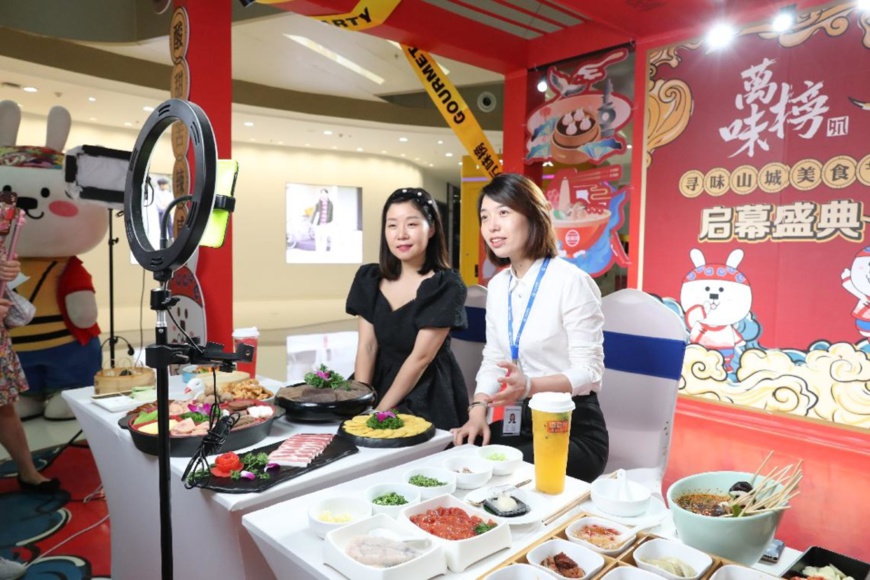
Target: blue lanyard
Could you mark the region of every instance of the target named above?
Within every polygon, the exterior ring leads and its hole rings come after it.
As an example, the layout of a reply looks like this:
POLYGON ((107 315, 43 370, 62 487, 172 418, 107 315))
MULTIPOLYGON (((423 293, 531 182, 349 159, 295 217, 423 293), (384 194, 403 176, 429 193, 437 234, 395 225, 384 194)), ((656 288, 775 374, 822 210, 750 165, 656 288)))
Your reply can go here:
POLYGON ((516 337, 516 341, 514 341, 513 330, 513 321, 512 300, 510 287, 512 280, 512 274, 509 274, 508 297, 508 312, 509 334, 509 340, 512 362, 518 365, 519 355, 519 342, 538 290, 541 281, 547 269, 550 259, 549 257, 544 260, 532 289, 527 306, 516 337))

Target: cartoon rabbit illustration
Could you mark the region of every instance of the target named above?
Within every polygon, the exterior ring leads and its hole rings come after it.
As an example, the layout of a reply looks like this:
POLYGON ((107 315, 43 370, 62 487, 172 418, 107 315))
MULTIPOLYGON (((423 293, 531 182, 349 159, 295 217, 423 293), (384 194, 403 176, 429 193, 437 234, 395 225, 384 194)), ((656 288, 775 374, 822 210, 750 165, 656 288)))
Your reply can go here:
MULTIPOLYGON (((13 101, 2 101, 0 105, 0 188, 18 193, 18 206, 26 212, 27 222, 22 231, 18 249, 23 274, 30 278, 18 288, 18 292, 35 304, 38 313, 30 325, 12 330, 13 344, 20 357, 30 388, 29 397, 19 400, 19 413, 24 417, 42 413, 42 399, 63 389, 91 385, 95 374, 103 366, 99 340, 98 311, 91 276, 76 256, 95 248, 105 237, 109 226, 105 208, 82 201, 65 192, 62 151, 69 133, 71 121, 68 111, 61 107, 53 107, 48 116, 46 146, 15 146, 21 115, 19 107, 13 101)), ((54 396, 45 405, 45 418, 64 419, 74 417, 61 397, 54 396)))
POLYGON ((688 273, 684 279, 681 290, 680 302, 685 314, 685 320, 690 332, 690 342, 718 351, 722 354, 727 372, 733 372, 733 359, 737 348, 742 346, 746 343, 737 328, 738 323, 750 314, 752 302, 752 292, 750 284, 745 275, 737 269, 745 253, 739 249, 732 251, 724 264, 707 264, 703 253, 697 249, 691 249, 690 256, 695 268, 688 273))
POLYGON ((846 268, 841 275, 843 287, 858 299, 857 303, 852 312, 858 333, 865 338, 870 338, 870 245, 862 249, 855 257, 850 268, 846 268))

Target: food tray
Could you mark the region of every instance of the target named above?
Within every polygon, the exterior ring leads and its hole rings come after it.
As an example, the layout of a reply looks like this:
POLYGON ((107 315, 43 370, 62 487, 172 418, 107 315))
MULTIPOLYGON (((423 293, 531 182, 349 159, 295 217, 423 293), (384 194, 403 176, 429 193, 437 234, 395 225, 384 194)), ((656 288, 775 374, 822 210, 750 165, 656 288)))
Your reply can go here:
MULTIPOLYGON (((539 539, 496 566, 488 570, 479 578, 485 578, 497 570, 516 563, 530 563, 527 558, 532 549, 554 538, 568 540, 566 531, 569 526, 580 518, 587 517, 602 517, 591 513, 582 512, 553 530, 546 536, 539 539)), ((643 543, 652 539, 661 537, 657 535, 641 532, 636 535, 635 541, 628 546, 622 553, 615 557, 599 554, 604 558, 605 564, 599 572, 588 579, 597 580, 601 578, 617 566, 628 566, 637 567, 633 555, 636 549, 643 543)), ((727 564, 740 565, 711 554, 713 562, 706 572, 698 580, 708 580, 721 567, 727 564)))
MULTIPOLYGON (((270 472, 271 477, 267 479, 257 479, 253 480, 225 478, 211 475, 206 482, 197 483, 197 487, 224 493, 236 494, 261 492, 287 480, 293 479, 343 458, 357 453, 359 449, 350 442, 341 440, 336 437, 327 446, 321 454, 317 456, 305 467, 282 466, 276 471, 270 472)), ((268 454, 277 449, 284 441, 281 441, 248 451, 240 455, 250 453, 264 453, 268 454)), ((222 453, 229 450, 225 448, 221 449, 222 453)))
POLYGON ((305 387, 305 383, 298 383, 275 390, 275 404, 282 407, 286 410, 286 419, 291 422, 318 423, 343 421, 360 414, 376 403, 377 396, 373 387, 364 383, 356 382, 368 388, 369 392, 359 398, 332 402, 308 402, 293 400, 279 396, 280 392, 286 389, 305 387))
MULTIPOLYGON (((230 431, 221 449, 222 452, 234 451, 257 444, 268 436, 273 422, 284 414, 284 410, 273 406, 274 414, 262 422, 230 431)), ((118 421, 118 426, 129 431, 134 444, 141 452, 151 455, 159 455, 159 436, 144 433, 133 428, 131 423, 136 418, 137 414, 127 414, 118 421)), ((198 450, 205 436, 169 436, 169 443, 170 457, 192 457, 198 450)))
POLYGON ((413 446, 427 441, 435 435, 436 429, 434 425, 430 425, 428 429, 422 433, 408 437, 394 438, 376 438, 364 437, 351 434, 346 431, 344 422, 342 422, 337 432, 338 436, 347 440, 358 446, 374 448, 399 448, 413 446))
POLYGON ((832 565, 849 576, 858 580, 870 577, 870 564, 817 546, 813 546, 806 550, 782 577, 790 579, 797 577, 805 578, 802 572, 806 566, 821 567, 832 565))

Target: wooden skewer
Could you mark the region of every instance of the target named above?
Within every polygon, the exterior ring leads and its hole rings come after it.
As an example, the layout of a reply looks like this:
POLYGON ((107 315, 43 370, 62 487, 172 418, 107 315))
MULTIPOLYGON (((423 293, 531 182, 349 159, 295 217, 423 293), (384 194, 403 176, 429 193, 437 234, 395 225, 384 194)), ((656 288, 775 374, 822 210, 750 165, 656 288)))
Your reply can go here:
POLYGON ((577 498, 547 517, 542 520, 543 525, 549 525, 561 517, 587 500, 591 494, 591 488, 577 498))
POLYGON ((749 483, 754 486, 755 480, 760 472, 764 467, 772 456, 775 451, 771 450, 766 457, 762 463, 758 468, 749 483))

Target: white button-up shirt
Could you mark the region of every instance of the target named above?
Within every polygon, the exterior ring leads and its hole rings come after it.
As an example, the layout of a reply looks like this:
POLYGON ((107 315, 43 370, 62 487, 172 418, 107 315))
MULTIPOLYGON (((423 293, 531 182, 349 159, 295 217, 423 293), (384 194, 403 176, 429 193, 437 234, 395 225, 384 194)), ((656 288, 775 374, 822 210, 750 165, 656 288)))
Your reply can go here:
MULTIPOLYGON (((600 290, 589 275, 574 265, 560 258, 552 258, 543 277, 519 342, 519 361, 525 375, 532 378, 562 373, 567 377, 572 387, 573 397, 600 391, 604 367, 603 342, 603 321, 600 290)), ((513 335, 516 339, 537 276, 544 260, 539 258, 520 279, 511 269, 506 269, 489 280, 486 305, 486 343, 481 367, 476 377, 476 393, 496 394, 502 385, 497 380, 505 375, 505 370, 496 366, 497 362, 512 360, 508 327, 508 294, 510 290, 513 310, 513 335)))

